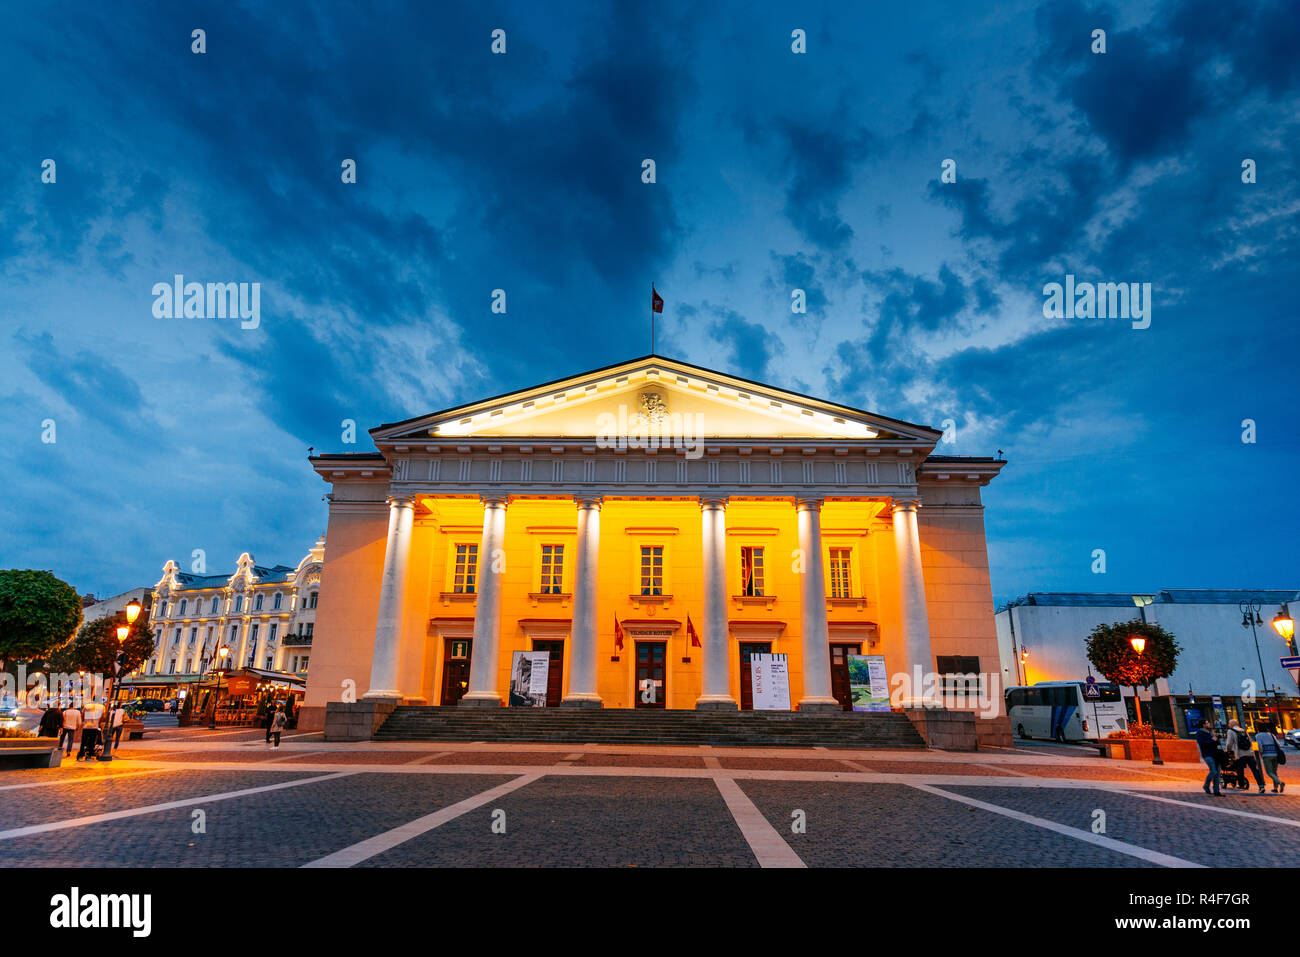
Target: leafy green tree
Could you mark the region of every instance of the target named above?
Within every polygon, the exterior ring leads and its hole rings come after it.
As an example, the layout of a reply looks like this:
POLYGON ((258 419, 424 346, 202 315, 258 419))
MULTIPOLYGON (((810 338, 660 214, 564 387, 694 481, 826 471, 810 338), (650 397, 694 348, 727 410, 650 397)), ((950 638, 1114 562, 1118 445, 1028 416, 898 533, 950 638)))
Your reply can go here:
POLYGON ((47 570, 0 570, 0 670, 4 670, 10 661, 24 661, 47 656, 68 643, 82 620, 81 599, 74 588, 47 570))
POLYGON ((141 616, 131 628, 125 641, 119 643, 116 630, 120 622, 115 616, 109 616, 83 624, 74 639, 53 655, 51 661, 52 670, 62 672, 84 671, 108 676, 113 674, 113 665, 119 650, 126 652, 126 663, 119 676, 124 676, 147 660, 153 652, 154 640, 147 617, 141 616))
POLYGON ((1097 625, 1086 641, 1087 656, 1093 667, 1111 682, 1134 687, 1152 685, 1157 679, 1169 677, 1175 670, 1178 656, 1182 649, 1172 634, 1159 625, 1139 620, 1097 625), (1138 653, 1131 642, 1134 637, 1143 638, 1145 643, 1142 652, 1138 653))

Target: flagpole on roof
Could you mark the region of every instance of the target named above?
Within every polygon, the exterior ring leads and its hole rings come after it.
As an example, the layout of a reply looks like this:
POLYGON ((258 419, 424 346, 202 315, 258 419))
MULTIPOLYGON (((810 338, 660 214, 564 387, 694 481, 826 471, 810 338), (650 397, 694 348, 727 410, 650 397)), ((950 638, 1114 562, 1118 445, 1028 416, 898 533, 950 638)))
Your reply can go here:
POLYGON ((653 281, 652 283, 651 316, 652 338, 652 344, 651 355, 655 354, 655 316, 654 305, 655 291, 653 281))

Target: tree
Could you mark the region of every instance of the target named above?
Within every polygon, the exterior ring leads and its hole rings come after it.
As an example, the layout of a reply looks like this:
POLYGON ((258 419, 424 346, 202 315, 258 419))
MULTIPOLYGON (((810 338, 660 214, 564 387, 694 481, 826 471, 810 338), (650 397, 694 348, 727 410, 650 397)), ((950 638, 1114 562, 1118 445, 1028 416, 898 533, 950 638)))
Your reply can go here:
POLYGON ((1139 620, 1097 625, 1086 641, 1087 657, 1094 667, 1111 682, 1134 687, 1152 685, 1157 679, 1169 677, 1175 669, 1178 656, 1182 650, 1173 635, 1157 624, 1139 620), (1144 639, 1145 645, 1141 653, 1137 652, 1130 640, 1135 637, 1144 639))
POLYGON ((131 628, 125 641, 120 643, 117 638, 117 628, 121 622, 116 617, 108 616, 84 624, 73 640, 52 656, 51 670, 70 673, 80 671, 108 676, 113 674, 113 664, 120 650, 126 653, 126 662, 119 673, 119 677, 124 677, 150 657, 154 647, 154 639, 147 616, 141 616, 131 628))
POLYGON ((81 598, 74 588, 47 570, 0 570, 0 671, 4 671, 10 661, 24 661, 49 655, 68 643, 82 620, 81 598))

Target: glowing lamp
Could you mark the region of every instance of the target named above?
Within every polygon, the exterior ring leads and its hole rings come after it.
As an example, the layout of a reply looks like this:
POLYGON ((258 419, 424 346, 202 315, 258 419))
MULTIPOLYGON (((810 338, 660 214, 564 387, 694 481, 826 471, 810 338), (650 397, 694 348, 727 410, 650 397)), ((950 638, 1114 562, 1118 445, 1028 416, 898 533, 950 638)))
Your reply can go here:
POLYGON ((1272 621, 1273 626, 1278 634, 1284 639, 1290 641, 1294 635, 1294 621, 1291 617, 1286 609, 1283 609, 1272 621))
POLYGON ((1137 636, 1130 637, 1130 642, 1136 653, 1140 655, 1143 653, 1145 647, 1146 641, 1144 638, 1137 636))
POLYGON ((124 642, 129 632, 129 625, 117 625, 116 631, 119 642, 124 642))
POLYGON ((140 614, 142 607, 141 603, 137 599, 132 599, 126 606, 126 616, 129 624, 133 624, 140 614))

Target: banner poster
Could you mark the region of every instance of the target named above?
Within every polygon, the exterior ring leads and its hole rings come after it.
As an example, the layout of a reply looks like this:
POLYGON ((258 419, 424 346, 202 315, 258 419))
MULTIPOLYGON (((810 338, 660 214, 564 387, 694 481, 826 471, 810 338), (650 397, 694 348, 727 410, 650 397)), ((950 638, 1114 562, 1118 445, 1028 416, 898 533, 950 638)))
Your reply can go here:
POLYGON ((515 651, 513 655, 511 679, 508 704, 512 707, 546 707, 549 664, 549 651, 515 651))
POLYGON ((891 711, 887 672, 883 655, 849 655, 848 660, 851 700, 853 711, 891 711))
POLYGON ((753 710, 791 710, 787 658, 786 654, 752 654, 750 661, 753 710))

